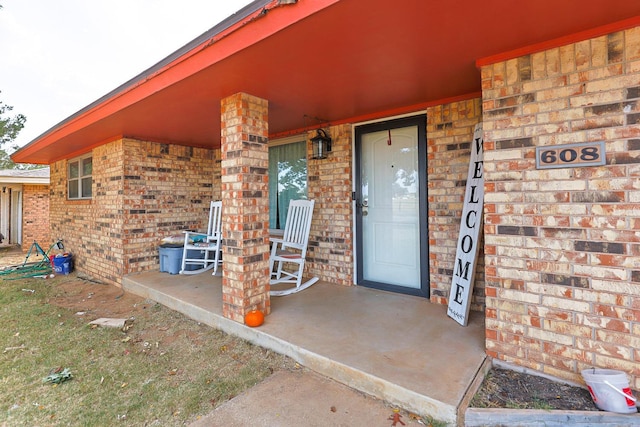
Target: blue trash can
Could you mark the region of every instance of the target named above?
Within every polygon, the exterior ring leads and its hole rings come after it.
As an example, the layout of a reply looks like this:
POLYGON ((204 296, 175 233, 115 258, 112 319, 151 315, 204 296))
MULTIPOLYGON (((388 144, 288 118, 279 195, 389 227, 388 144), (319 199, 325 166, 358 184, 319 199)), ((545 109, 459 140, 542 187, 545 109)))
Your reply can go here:
POLYGON ((160 246, 159 250, 160 272, 167 272, 171 274, 177 274, 180 272, 182 261, 183 247, 181 246, 177 247, 173 246, 160 246))
MULTIPOLYGON (((171 274, 178 274, 181 270, 183 254, 183 246, 173 245, 160 245, 159 250, 160 272, 167 272, 171 274)), ((187 253, 188 258, 194 259, 195 258, 204 258, 204 252, 197 250, 188 250, 187 253)), ((184 270, 191 271, 199 269, 200 267, 196 265, 187 265, 184 270)))
POLYGON ((73 270, 73 256, 69 252, 64 254, 59 254, 53 257, 53 264, 54 272, 58 274, 62 274, 66 275, 70 274, 73 270))

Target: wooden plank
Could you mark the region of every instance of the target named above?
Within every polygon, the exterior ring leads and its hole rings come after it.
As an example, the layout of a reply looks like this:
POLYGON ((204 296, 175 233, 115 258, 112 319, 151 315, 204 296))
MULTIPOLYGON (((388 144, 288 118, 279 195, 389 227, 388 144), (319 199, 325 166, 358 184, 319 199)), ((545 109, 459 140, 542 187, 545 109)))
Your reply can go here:
POLYGON ((640 419, 638 414, 620 414, 608 412, 594 411, 537 410, 492 408, 468 408, 465 414, 465 427, 474 427, 504 426, 551 427, 580 426, 618 427, 623 426, 635 426, 640 425, 640 419))
POLYGON ((450 317, 463 326, 467 325, 472 292, 473 288, 479 247, 480 234, 482 227, 483 202, 484 194, 483 159, 483 141, 482 122, 475 126, 473 140, 471 146, 471 155, 467 179, 461 223, 454 264, 452 281, 447 313, 450 317))

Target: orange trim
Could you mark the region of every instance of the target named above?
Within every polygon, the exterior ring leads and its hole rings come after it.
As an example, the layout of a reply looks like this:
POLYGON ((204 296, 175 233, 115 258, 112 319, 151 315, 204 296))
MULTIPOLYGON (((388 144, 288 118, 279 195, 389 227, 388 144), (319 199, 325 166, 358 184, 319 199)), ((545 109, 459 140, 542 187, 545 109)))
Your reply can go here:
POLYGON ((640 26, 640 15, 627 19, 565 36, 535 44, 490 56, 482 58, 476 60, 476 65, 478 68, 531 54, 579 42, 635 27, 640 26))
POLYGON ((365 115, 356 116, 349 118, 314 125, 283 132, 275 133, 269 135, 269 139, 285 138, 283 137, 292 136, 300 134, 323 127, 362 122, 406 114, 426 109, 433 106, 441 105, 468 100, 476 98, 481 98, 482 92, 474 92, 467 94, 430 101, 405 107, 385 110, 378 112, 365 115))
POLYGON ((52 159, 51 163, 67 159, 72 159, 80 156, 85 154, 89 152, 95 148, 124 138, 125 137, 121 135, 117 135, 86 146, 81 149, 52 159))

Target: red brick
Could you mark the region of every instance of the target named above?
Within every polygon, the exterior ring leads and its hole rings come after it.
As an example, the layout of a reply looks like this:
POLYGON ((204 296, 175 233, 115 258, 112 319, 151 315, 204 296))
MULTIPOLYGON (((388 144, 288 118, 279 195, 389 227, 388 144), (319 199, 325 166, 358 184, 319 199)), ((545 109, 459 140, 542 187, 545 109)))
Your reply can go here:
POLYGON ((609 37, 587 40, 533 55, 531 81, 515 83, 514 74, 516 59, 482 67, 485 140, 485 198, 489 207, 485 209, 486 282, 505 290, 512 289, 515 280, 522 280, 528 293, 539 293, 541 304, 526 303, 527 315, 519 311, 507 317, 501 316, 502 311, 522 306, 521 296, 513 292, 498 292, 486 302, 506 322, 497 326, 498 333, 526 327, 529 337, 549 341, 544 352, 529 349, 524 356, 518 348, 506 346, 489 348, 500 358, 524 366, 537 365, 541 370, 567 377, 575 376, 579 366, 623 366, 634 376, 631 383, 640 383, 635 371, 640 372, 640 359, 628 349, 640 346, 640 329, 636 325, 640 304, 633 278, 640 276, 634 262, 640 255, 636 191, 640 169, 637 151, 640 128, 637 124, 637 101, 640 97, 640 69, 628 59, 638 50, 630 41, 640 28, 634 28, 609 37), (599 167, 567 168, 540 170, 529 162, 536 147, 605 140, 607 164, 599 167), (531 95, 525 112, 515 109, 506 114, 488 114, 517 91, 531 95), (506 226, 526 228, 531 237, 506 240, 495 232, 506 226), (513 147, 513 138, 529 138, 527 146, 513 147), (536 123, 529 122, 527 114, 536 114, 536 123), (581 349, 573 349, 571 343, 581 342, 581 349), (595 336, 595 342, 584 343, 595 336), (519 248, 534 249, 534 253, 519 248))

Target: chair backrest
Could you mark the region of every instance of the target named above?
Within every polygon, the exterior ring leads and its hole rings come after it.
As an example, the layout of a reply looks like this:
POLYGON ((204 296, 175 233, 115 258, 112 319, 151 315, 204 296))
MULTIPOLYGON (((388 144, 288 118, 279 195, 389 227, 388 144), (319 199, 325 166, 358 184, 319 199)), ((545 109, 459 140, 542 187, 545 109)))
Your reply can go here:
POLYGON ((222 201, 211 201, 210 208, 208 225, 207 230, 207 235, 211 237, 219 235, 221 231, 222 201))
POLYGON ((302 255, 304 256, 308 242, 312 219, 312 215, 315 201, 311 200, 291 200, 289 207, 285 224, 285 228, 283 238, 284 246, 288 246, 295 247, 303 251, 302 255))

